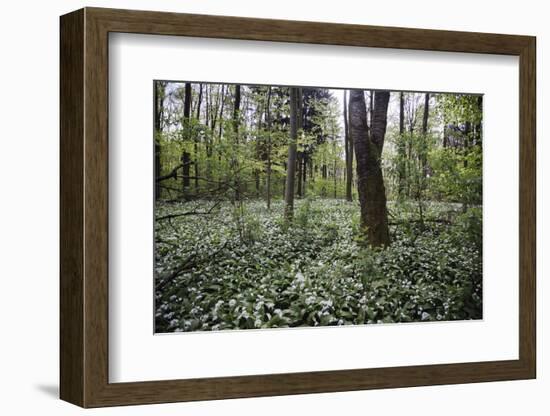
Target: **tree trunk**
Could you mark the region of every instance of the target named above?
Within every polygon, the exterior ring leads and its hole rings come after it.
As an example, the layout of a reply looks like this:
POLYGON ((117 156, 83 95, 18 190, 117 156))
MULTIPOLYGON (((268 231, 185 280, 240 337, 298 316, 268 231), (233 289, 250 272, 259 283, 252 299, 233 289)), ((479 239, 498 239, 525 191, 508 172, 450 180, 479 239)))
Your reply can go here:
MULTIPOLYGON (((199 135, 195 135, 194 140, 194 160, 195 190, 195 194, 198 194, 199 190, 199 174, 198 151, 198 147, 199 135)), ((199 95, 197 103, 196 114, 196 118, 198 123, 200 123, 201 106, 202 102, 203 94, 203 85, 199 83, 199 95)))
MULTIPOLYGON (((154 85, 155 103, 155 118, 154 122, 155 126, 155 149, 154 147, 155 155, 155 177, 157 178, 161 176, 162 169, 161 164, 161 150, 158 137, 162 132, 162 120, 164 112, 165 83, 162 81, 156 81, 154 85)), ((155 181, 155 200, 159 200, 161 195, 161 186, 160 182, 155 181)))
POLYGON ((302 189, 303 195, 306 195, 306 191, 307 171, 307 165, 308 163, 307 152, 304 152, 302 160, 303 165, 302 174, 302 189))
MULTIPOLYGON (((233 114, 233 126, 235 137, 235 143, 236 147, 234 151, 238 153, 239 139, 240 108, 241 98, 241 87, 238 83, 235 86, 235 92, 233 114)), ((241 197, 240 192, 240 180, 238 172, 238 156, 234 155, 231 163, 234 171, 234 182, 235 200, 239 201, 241 197)))
POLYGON ((221 99, 219 118, 220 119, 218 136, 220 141, 223 133, 223 123, 224 119, 223 119, 225 100, 225 94, 226 92, 225 85, 222 85, 221 90, 221 96, 220 101, 221 99))
MULTIPOLYGON (((300 134, 303 127, 303 109, 302 90, 298 88, 297 92, 296 103, 296 131, 297 129, 296 135, 300 134)), ((302 180, 302 160, 304 156, 303 152, 297 152, 298 172, 298 196, 300 199, 303 195, 302 180)))
POLYGON ((372 90, 370 90, 369 95, 369 110, 370 118, 368 126, 370 129, 372 126, 373 121, 374 103, 374 91, 372 90))
POLYGON ((361 224, 367 239, 368 244, 374 247, 384 247, 390 244, 387 214, 386 199, 381 163, 381 158, 387 123, 387 112, 390 93, 386 91, 376 91, 374 97, 374 106, 371 131, 367 128, 367 114, 364 94, 362 90, 351 90, 350 95, 350 122, 352 136, 354 140, 357 168, 357 182, 361 212, 361 224))
MULTIPOLYGON (((186 142, 189 138, 190 132, 190 120, 191 98, 191 83, 185 83, 184 98, 183 120, 184 138, 186 142)), ((185 149, 182 155, 183 173, 183 187, 184 197, 187 193, 187 189, 190 185, 190 169, 191 161, 189 151, 188 153, 185 149)))
POLYGON ((352 192, 353 170, 353 146, 349 126, 348 111, 347 106, 348 108, 347 90, 344 90, 344 101, 343 105, 344 109, 344 127, 345 149, 346 173, 346 200, 350 202, 352 201, 352 192))
MULTIPOLYGON (((261 161, 265 160, 265 155, 266 151, 265 148, 265 144, 260 138, 262 134, 262 120, 264 116, 264 108, 258 102, 256 110, 258 116, 257 121, 257 134, 255 146, 256 160, 261 161)), ((255 186, 255 191, 258 198, 260 196, 261 168, 254 168, 255 186)))
POLYGON ((422 128, 422 132, 423 136, 424 144, 421 148, 422 149, 421 154, 421 161, 423 176, 427 177, 428 172, 427 159, 427 151, 428 147, 427 140, 428 127, 429 111, 429 93, 426 93, 425 96, 424 110, 422 128))
POLYGON ((271 98, 271 85, 268 90, 268 94, 266 108, 266 126, 268 138, 267 158, 266 175, 266 197, 267 209, 270 210, 271 206, 271 114, 270 110, 271 98))
POLYGON ((406 154, 406 150, 404 132, 404 93, 400 91, 400 99, 399 122, 399 134, 397 147, 398 159, 398 165, 397 169, 398 173, 398 194, 400 198, 404 196, 405 184, 405 172, 406 154))
MULTIPOLYGON (((480 115, 480 117, 475 127, 476 134, 475 135, 475 145, 481 146, 482 142, 482 118, 480 115)), ((483 109, 483 97, 480 95, 477 99, 477 104, 479 113, 482 115, 483 109)))
POLYGON ((287 220, 292 220, 294 207, 294 185, 295 179, 297 144, 296 146, 298 128, 299 100, 298 96, 300 93, 298 88, 290 88, 290 141, 288 150, 287 171, 285 187, 285 204, 284 215, 287 220))
POLYGON ((297 194, 298 198, 302 198, 303 194, 302 183, 303 175, 302 162, 303 156, 303 152, 297 152, 297 165, 298 169, 297 178, 298 179, 297 186, 297 194))

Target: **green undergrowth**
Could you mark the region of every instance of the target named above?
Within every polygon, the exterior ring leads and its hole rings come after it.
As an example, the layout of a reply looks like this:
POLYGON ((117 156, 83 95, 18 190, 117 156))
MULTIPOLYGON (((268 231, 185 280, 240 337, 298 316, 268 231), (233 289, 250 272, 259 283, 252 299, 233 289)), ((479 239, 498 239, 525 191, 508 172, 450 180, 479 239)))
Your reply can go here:
POLYGON ((383 251, 366 248, 359 229, 359 204, 330 199, 305 199, 296 201, 294 221, 289 224, 283 220, 283 203, 277 200, 268 212, 264 201, 248 201, 236 206, 226 203, 219 205, 206 201, 157 205, 155 231, 156 244, 155 281, 156 332, 267 328, 478 319, 482 316, 481 210, 475 207, 465 211, 455 204, 431 203, 422 207, 422 221, 410 213, 415 211, 415 204, 389 204, 392 244, 383 251))

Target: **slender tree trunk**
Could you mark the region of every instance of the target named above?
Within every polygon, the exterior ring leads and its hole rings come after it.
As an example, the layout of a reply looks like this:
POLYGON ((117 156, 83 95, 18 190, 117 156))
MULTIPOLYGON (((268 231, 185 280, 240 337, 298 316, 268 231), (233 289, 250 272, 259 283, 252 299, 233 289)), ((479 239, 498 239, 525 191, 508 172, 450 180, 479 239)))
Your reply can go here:
POLYGON ((225 102, 225 96, 226 90, 225 85, 222 85, 221 92, 221 101, 219 117, 220 121, 219 126, 218 138, 219 137, 221 141, 221 138, 223 134, 223 118, 225 102))
POLYGON ((428 174, 427 155, 428 144, 427 141, 429 113, 429 101, 430 97, 429 92, 425 94, 424 110, 422 128, 422 132, 424 143, 421 147, 422 151, 421 152, 421 161, 423 176, 427 177, 428 174))
MULTIPOLYGON (((476 145, 481 146, 482 142, 482 117, 480 117, 475 127, 476 132, 475 137, 475 143, 476 145)), ((483 109, 483 97, 480 95, 477 99, 477 104, 479 113, 481 116, 483 109)))
POLYGON ((334 188, 334 199, 338 198, 337 197, 337 161, 335 157, 333 164, 334 164, 334 172, 333 176, 334 184, 333 190, 334 188))
MULTIPOLYGON (((235 152, 238 152, 239 144, 239 131, 240 115, 241 93, 241 87, 238 83, 235 87, 235 92, 233 114, 233 126, 235 137, 235 152)), ((234 182, 235 200, 240 202, 240 179, 238 171, 238 156, 234 155, 231 163, 234 171, 234 182)))
POLYGON ((270 109, 271 101, 271 85, 268 89, 267 103, 266 106, 266 125, 268 141, 267 151, 266 182, 266 197, 267 209, 270 210, 271 208, 271 145, 271 113, 270 109))
MULTIPOLYGON (((199 135, 195 135, 194 140, 194 170, 195 180, 194 184, 195 188, 195 194, 199 194, 199 166, 198 153, 199 135)), ((197 103, 196 114, 196 119, 199 124, 200 120, 201 109, 203 94, 203 87, 202 82, 199 86, 199 94, 197 103)))
POLYGON ((374 103, 374 91, 372 90, 370 90, 369 95, 369 109, 370 119, 368 125, 369 128, 373 127, 372 126, 373 121, 374 103))
MULTIPOLYGON (((191 83, 185 83, 184 98, 183 121, 183 125, 185 141, 189 139, 191 127, 190 122, 191 98, 191 83)), ((185 149, 182 155, 183 173, 183 179, 182 181, 184 197, 187 198, 187 189, 190 185, 190 170, 191 160, 189 152, 185 149)))
POLYGON ((404 93, 400 91, 400 99, 399 122, 399 133, 397 149, 398 157, 398 194, 401 199, 404 195, 405 185, 405 172, 406 154, 406 150, 404 132, 405 132, 404 125, 404 93))
MULTIPOLYGON (((155 139, 154 137, 155 145, 155 177, 157 178, 161 176, 162 169, 161 162, 161 148, 159 142, 160 137, 159 136, 162 132, 162 120, 164 112, 165 83, 162 81, 156 81, 154 85, 155 103, 155 118, 154 122, 155 126, 155 139)), ((159 181, 155 181, 155 200, 159 200, 161 195, 161 184, 159 181)))
MULTIPOLYGON (((300 132, 303 126, 303 112, 302 91, 303 90, 299 89, 297 95, 297 107, 296 111, 297 111, 296 117, 297 131, 297 135, 299 131, 300 132)), ((297 152, 297 162, 298 172, 297 176, 298 180, 297 194, 299 198, 303 198, 302 175, 303 175, 302 168, 302 160, 304 155, 303 152, 297 152)))
POLYGON ((298 128, 299 100, 298 96, 300 92, 298 88, 290 88, 290 141, 288 150, 287 171, 285 187, 285 206, 284 215, 287 220, 292 220, 294 207, 294 185, 295 179, 297 144, 296 146, 298 128))
POLYGON ((425 95, 424 110, 422 128, 423 135, 426 135, 428 130, 429 110, 429 103, 430 95, 431 94, 427 93, 425 95))
POLYGON ((352 141, 349 127, 348 108, 347 89, 344 92, 344 101, 343 105, 344 111, 344 127, 345 149, 346 171, 346 200, 350 202, 353 200, 352 195, 353 169, 353 148, 352 141))
POLYGON ((303 154, 302 152, 297 152, 297 166, 298 170, 297 175, 297 194, 298 198, 302 198, 303 194, 302 184, 303 174, 302 164, 303 154))
POLYGON ((354 140, 357 168, 357 182, 361 212, 361 225, 367 238, 368 244, 374 247, 383 247, 389 245, 390 241, 387 214, 386 198, 381 163, 381 158, 387 123, 387 112, 390 93, 386 91, 376 91, 374 98, 374 108, 371 129, 370 133, 367 124, 367 114, 364 94, 362 90, 350 90, 350 122, 352 135, 354 140))
MULTIPOLYGON (((256 110, 258 115, 257 122, 257 137, 255 145, 256 157, 257 161, 263 161, 265 156, 265 145, 262 140, 260 140, 262 129, 262 120, 264 116, 264 108, 258 103, 256 110)), ((255 186, 256 196, 259 197, 260 195, 260 179, 261 168, 254 168, 255 186)))
POLYGON ((463 166, 466 168, 468 165, 467 156, 469 152, 470 144, 471 127, 471 123, 470 121, 466 121, 465 123, 464 132, 463 154, 464 155, 463 166))
POLYGON ((302 178, 302 189, 303 195, 306 195, 307 194, 306 190, 307 172, 308 157, 306 152, 304 152, 303 155, 302 161, 303 165, 302 178))

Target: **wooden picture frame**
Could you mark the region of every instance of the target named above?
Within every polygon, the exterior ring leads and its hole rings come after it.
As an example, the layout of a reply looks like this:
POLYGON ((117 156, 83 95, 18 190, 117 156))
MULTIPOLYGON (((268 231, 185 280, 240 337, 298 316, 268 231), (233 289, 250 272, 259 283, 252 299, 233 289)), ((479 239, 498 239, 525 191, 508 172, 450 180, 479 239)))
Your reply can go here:
POLYGON ((60 395, 62 399, 83 407, 93 407, 327 392, 536 378, 535 230, 536 218, 535 138, 536 112, 535 65, 536 42, 534 37, 524 36, 444 31, 230 17, 92 8, 86 8, 62 16, 60 22, 61 38, 60 51, 61 77, 60 106, 61 161, 60 332, 60 395), (109 383, 108 372, 108 38, 109 32, 116 32, 353 46, 508 55, 518 56, 520 69, 519 116, 520 123, 519 234, 519 360, 514 360, 297 373, 122 383, 109 383))

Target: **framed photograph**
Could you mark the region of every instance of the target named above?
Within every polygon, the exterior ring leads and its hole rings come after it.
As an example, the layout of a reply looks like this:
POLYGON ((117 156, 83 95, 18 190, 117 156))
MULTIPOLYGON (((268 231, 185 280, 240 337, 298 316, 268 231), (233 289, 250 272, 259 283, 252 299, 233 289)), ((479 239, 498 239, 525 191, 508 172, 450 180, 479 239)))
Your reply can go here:
POLYGON ((61 211, 60 398, 83 407, 92 407, 526 379, 536 378, 535 285, 535 37, 91 8, 61 16, 61 211))

